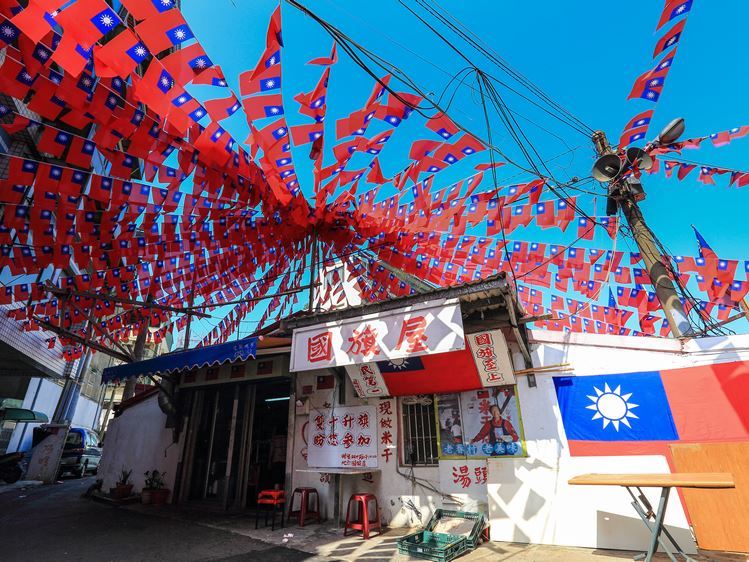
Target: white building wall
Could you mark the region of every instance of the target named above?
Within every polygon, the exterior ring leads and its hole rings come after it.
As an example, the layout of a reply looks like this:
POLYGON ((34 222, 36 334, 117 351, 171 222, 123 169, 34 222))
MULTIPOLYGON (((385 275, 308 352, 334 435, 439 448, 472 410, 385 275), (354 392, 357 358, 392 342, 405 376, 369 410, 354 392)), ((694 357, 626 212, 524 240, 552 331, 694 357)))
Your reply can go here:
MULTIPOLYGON (((52 418, 60 396, 62 392, 62 387, 52 380, 38 377, 30 379, 26 394, 23 403, 24 408, 31 409, 46 414, 51 421, 52 418)), ((33 428, 41 424, 29 424, 17 424, 8 446, 8 451, 30 451, 32 444, 33 428)))
POLYGON ((78 398, 75 411, 73 416, 72 423, 73 427, 81 427, 91 429, 95 429, 96 428, 99 409, 99 404, 95 401, 87 397, 80 395, 78 398))
POLYGON ((156 469, 166 473, 165 480, 167 488, 173 489, 178 461, 182 443, 172 443, 172 429, 165 429, 166 415, 159 409, 156 394, 124 410, 121 415, 111 420, 104 442, 102 457, 97 477, 103 479, 102 490, 106 492, 116 484, 122 467, 132 471, 131 481, 134 485, 134 491, 139 492, 144 484, 144 472, 156 469))
MULTIPOLYGON (((22 407, 46 414, 51 421, 62 392, 63 387, 54 380, 40 377, 30 379, 22 407)), ((98 403, 84 396, 79 395, 74 416, 72 422, 72 426, 94 429, 96 425, 98 408, 98 403)), ((17 424, 9 442, 8 451, 30 451, 32 444, 33 428, 42 424, 17 424)))
MULTIPOLYGON (((529 457, 522 459, 494 459, 489 461, 488 488, 492 540, 604 548, 641 549, 647 542, 647 531, 630 504, 631 500, 624 488, 569 486, 566 482, 573 476, 586 473, 605 472, 628 473, 669 472, 668 460, 662 456, 600 456, 570 457, 551 375, 536 375, 536 387, 532 389, 524 379, 518 381, 519 397, 529 457)), ((532 331, 533 361, 536 366, 569 363, 575 376, 671 369, 713 363, 749 360, 749 336, 705 338, 684 343, 674 340, 589 334, 568 334, 540 331, 532 331)), ((677 496, 673 494, 665 520, 677 542, 694 553, 695 548, 683 508, 677 496)), ((657 499, 652 489, 648 494, 652 502, 657 499)))
MULTIPOLYGON (((394 398, 378 399, 360 399, 355 396, 351 384, 346 376, 345 405, 371 404, 378 408, 382 401, 390 401, 392 406, 393 441, 396 446, 388 462, 382 457, 383 445, 379 445, 378 470, 371 473, 371 482, 362 475, 341 475, 341 520, 345 521, 347 502, 352 493, 372 493, 377 497, 382 521, 393 527, 417 527, 426 524, 437 508, 460 509, 465 505, 486 504, 486 493, 481 497, 468 497, 458 498, 441 492, 438 466, 420 467, 401 466, 399 460, 401 449, 400 433, 401 413, 399 399, 394 398)), ((336 480, 332 475, 328 477, 319 472, 299 472, 308 469, 305 457, 307 423, 317 410, 338 404, 339 389, 316 391, 310 398, 309 414, 297 415, 295 425, 293 472, 291 489, 304 486, 315 487, 320 495, 323 517, 332 519, 334 512, 336 480)), ((298 398, 303 385, 314 385, 318 375, 328 375, 332 372, 322 370, 294 374, 298 398)), ((378 414, 378 426, 382 415, 378 414)))

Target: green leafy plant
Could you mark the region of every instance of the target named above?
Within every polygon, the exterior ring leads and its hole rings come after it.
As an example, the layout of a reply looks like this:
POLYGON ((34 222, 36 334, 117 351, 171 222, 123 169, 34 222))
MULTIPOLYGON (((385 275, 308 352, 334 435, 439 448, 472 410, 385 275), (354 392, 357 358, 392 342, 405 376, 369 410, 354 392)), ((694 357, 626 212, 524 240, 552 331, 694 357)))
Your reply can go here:
POLYGON ((166 472, 160 472, 155 469, 151 471, 147 471, 144 473, 145 479, 145 488, 150 489, 161 489, 165 488, 165 484, 164 479, 166 472))
POLYGON ((120 476, 117 482, 117 485, 124 486, 128 485, 130 482, 130 478, 132 474, 132 470, 128 470, 123 467, 120 472, 120 476))

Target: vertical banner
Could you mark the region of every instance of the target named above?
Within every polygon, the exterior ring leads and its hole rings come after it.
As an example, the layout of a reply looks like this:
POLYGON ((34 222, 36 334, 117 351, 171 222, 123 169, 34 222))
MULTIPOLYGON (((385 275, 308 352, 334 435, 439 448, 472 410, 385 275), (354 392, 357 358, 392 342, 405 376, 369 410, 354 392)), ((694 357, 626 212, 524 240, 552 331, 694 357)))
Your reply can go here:
POLYGON ((516 383, 512 361, 505 337, 501 330, 492 330, 466 335, 482 384, 486 387, 509 385, 516 383))
POLYGON ((308 428, 308 451, 307 462, 309 467, 321 468, 370 467, 375 469, 378 465, 378 445, 377 412, 375 406, 340 406, 338 407, 315 411, 310 414, 310 422, 308 428))
POLYGON ((378 426, 379 436, 380 456, 383 460, 383 467, 388 464, 399 462, 396 455, 397 441, 397 423, 395 423, 396 403, 395 399, 381 399, 378 404, 378 426))
POLYGON ((371 397, 380 397, 388 395, 388 390, 377 363, 361 363, 363 364, 349 365, 345 367, 354 388, 357 394, 360 398, 371 397))
POLYGON ((525 447, 521 416, 514 385, 482 389, 455 394, 438 395, 436 406, 440 459, 454 459, 500 457, 525 457, 525 447))

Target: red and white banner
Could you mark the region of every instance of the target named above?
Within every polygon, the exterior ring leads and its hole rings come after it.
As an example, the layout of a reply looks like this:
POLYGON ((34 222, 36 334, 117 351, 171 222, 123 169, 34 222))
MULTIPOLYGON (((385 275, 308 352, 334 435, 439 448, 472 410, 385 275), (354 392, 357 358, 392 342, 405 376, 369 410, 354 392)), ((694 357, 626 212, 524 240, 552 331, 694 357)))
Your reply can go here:
POLYGON ((324 468, 342 468, 367 467, 376 468, 378 464, 378 427, 377 410, 375 406, 358 406, 346 407, 341 406, 333 408, 311 412, 308 429, 308 451, 307 462, 309 467, 324 468))
POLYGON ((504 335, 501 330, 492 330, 468 335, 467 337, 472 355, 483 386, 499 386, 515 384, 515 379, 512 361, 504 335))
POLYGON ((414 356, 448 352, 465 348, 464 335, 460 307, 456 298, 448 301, 433 301, 395 310, 298 329, 293 332, 290 370, 293 372, 390 360, 414 356))
POLYGON ((371 397, 383 397, 389 395, 388 388, 376 363, 361 363, 363 364, 349 365, 345 367, 354 388, 357 394, 360 398, 371 397))

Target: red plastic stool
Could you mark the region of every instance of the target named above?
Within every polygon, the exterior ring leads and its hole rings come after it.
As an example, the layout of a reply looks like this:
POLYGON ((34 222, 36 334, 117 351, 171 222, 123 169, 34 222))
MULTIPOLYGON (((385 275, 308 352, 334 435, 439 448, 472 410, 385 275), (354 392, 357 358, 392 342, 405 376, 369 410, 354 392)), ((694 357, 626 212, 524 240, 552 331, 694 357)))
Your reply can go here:
POLYGON ((361 530, 363 534, 363 539, 368 540, 370 531, 375 529, 380 533, 382 533, 377 497, 373 494, 364 493, 366 494, 354 494, 350 497, 347 508, 346 523, 345 522, 344 536, 346 536, 348 529, 361 530), (358 517, 354 523, 351 519, 351 510, 352 504, 358 507, 358 517), (375 518, 370 521, 369 514, 369 505, 374 501, 375 514, 375 518))
POLYGON ((275 531, 275 521, 277 510, 280 511, 281 519, 281 528, 284 528, 284 510, 285 496, 283 490, 263 490, 258 495, 256 514, 255 530, 258 528, 259 515, 261 506, 269 506, 265 511, 264 524, 267 528, 268 519, 268 515, 271 514, 271 523, 272 531, 275 531))
POLYGON ((321 520, 319 506, 319 496, 316 488, 310 487, 300 487, 294 489, 289 505, 288 519, 290 520, 293 517, 297 517, 299 526, 304 527, 308 517, 314 517, 319 524, 321 520), (293 510, 294 500, 298 493, 300 500, 300 508, 297 510, 293 510), (314 496, 315 502, 315 510, 310 509, 309 500, 314 496))

